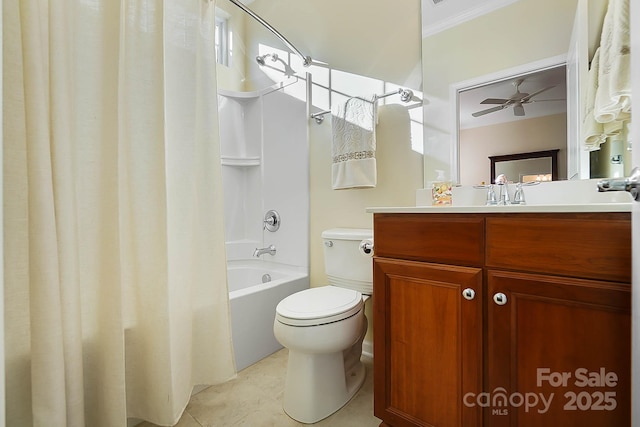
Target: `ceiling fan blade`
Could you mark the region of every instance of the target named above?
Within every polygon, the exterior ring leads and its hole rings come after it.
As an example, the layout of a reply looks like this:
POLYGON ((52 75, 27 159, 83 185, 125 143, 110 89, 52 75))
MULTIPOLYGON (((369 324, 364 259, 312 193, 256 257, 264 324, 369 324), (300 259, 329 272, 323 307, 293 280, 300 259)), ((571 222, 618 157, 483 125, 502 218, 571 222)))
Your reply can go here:
POLYGON ((514 115, 517 116, 524 116, 525 114, 524 108, 522 104, 520 103, 516 103, 513 108, 514 115))
POLYGON ((528 103, 540 102, 557 101, 565 101, 567 100, 563 98, 561 99, 543 99, 533 100, 529 100, 528 103))
POLYGON ((499 105, 501 106, 498 106, 483 110, 473 113, 472 114, 473 117, 479 117, 483 115, 498 111, 503 109, 506 107, 503 105, 499 105))
POLYGON ((510 99, 489 98, 488 98, 479 103, 482 104, 502 104, 506 103, 510 101, 510 99))
POLYGON ((521 99, 521 101, 526 102, 528 101, 535 96, 541 93, 554 87, 556 86, 554 85, 542 89, 526 96, 521 99))

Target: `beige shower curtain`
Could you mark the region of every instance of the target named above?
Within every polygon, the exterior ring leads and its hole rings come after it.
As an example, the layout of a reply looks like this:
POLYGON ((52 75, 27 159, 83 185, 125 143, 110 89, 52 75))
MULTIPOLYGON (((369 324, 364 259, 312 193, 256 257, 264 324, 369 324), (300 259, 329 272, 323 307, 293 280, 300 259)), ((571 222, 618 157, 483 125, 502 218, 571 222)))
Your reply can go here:
POLYGON ((222 195, 217 118, 214 39, 214 3, 202 0, 3 0, 4 178, 6 422, 8 426, 127 426, 127 416, 173 426, 184 410, 194 385, 221 382, 235 375, 230 333, 222 216, 222 195))

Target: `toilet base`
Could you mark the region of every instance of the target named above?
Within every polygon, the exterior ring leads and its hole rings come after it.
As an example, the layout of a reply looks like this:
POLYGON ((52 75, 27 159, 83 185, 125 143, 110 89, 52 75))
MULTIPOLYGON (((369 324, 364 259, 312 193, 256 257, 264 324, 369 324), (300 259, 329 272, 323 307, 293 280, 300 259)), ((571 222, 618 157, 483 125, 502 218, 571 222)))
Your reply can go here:
POLYGON ((360 359, 362 351, 362 344, 366 331, 366 319, 363 315, 365 327, 357 341, 350 347, 344 351, 324 354, 302 352, 289 350, 289 354, 283 406, 284 410, 291 418, 302 423, 311 424, 319 421, 331 415, 340 409, 353 397, 363 384, 366 376, 366 369, 360 359))
POLYGON ((283 406, 284 410, 291 418, 302 423, 311 424, 319 421, 331 415, 340 409, 353 397, 363 384, 366 376, 366 368, 359 360, 345 376, 342 359, 343 354, 327 355, 312 355, 289 353, 288 373, 292 370, 303 369, 310 373, 303 379, 297 378, 295 385, 288 382, 291 376, 287 376, 283 406), (341 378, 327 374, 330 372, 340 374, 341 378), (336 383, 340 384, 340 387, 336 387, 336 383), (312 362, 309 356, 314 357, 312 362), (336 357, 342 360, 337 362, 336 357), (317 375, 312 374, 317 371, 317 375))

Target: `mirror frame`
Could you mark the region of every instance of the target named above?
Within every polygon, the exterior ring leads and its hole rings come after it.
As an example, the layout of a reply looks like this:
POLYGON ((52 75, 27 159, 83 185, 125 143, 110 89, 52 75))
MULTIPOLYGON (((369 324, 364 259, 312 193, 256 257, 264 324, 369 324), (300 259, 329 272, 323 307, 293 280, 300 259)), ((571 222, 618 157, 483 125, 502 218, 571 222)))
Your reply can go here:
POLYGON ((491 167, 490 176, 495 179, 496 173, 496 163, 501 162, 517 160, 523 160, 545 158, 551 158, 551 167, 552 181, 558 181, 558 162, 557 160, 559 149, 553 149, 542 151, 521 153, 506 155, 489 156, 491 167))
MULTIPOLYGON (((460 181, 460 156, 459 99, 459 93, 468 90, 494 83, 515 78, 520 76, 542 71, 560 66, 567 66, 567 54, 562 54, 510 68, 464 81, 451 84, 449 90, 449 99, 453 100, 451 106, 453 111, 450 116, 452 121, 450 125, 453 130, 452 136, 453 140, 451 157, 452 161, 451 166, 451 175, 454 181, 458 184, 462 184, 460 181)), ((578 109, 578 105, 570 105, 570 101, 567 97, 567 115, 570 109, 578 109)), ((557 171, 554 180, 557 180, 557 171)), ((494 178, 493 171, 491 177, 494 178)))

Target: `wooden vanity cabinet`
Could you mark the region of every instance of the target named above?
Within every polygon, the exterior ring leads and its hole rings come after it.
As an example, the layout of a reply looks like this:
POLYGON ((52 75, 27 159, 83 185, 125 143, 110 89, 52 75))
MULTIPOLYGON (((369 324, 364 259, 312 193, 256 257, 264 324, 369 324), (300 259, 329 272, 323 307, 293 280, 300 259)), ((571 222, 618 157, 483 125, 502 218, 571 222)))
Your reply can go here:
POLYGON ((629 213, 487 214, 375 214, 374 219, 375 253, 374 268, 374 412, 384 426, 488 426, 630 426, 630 323, 631 225, 629 213))

